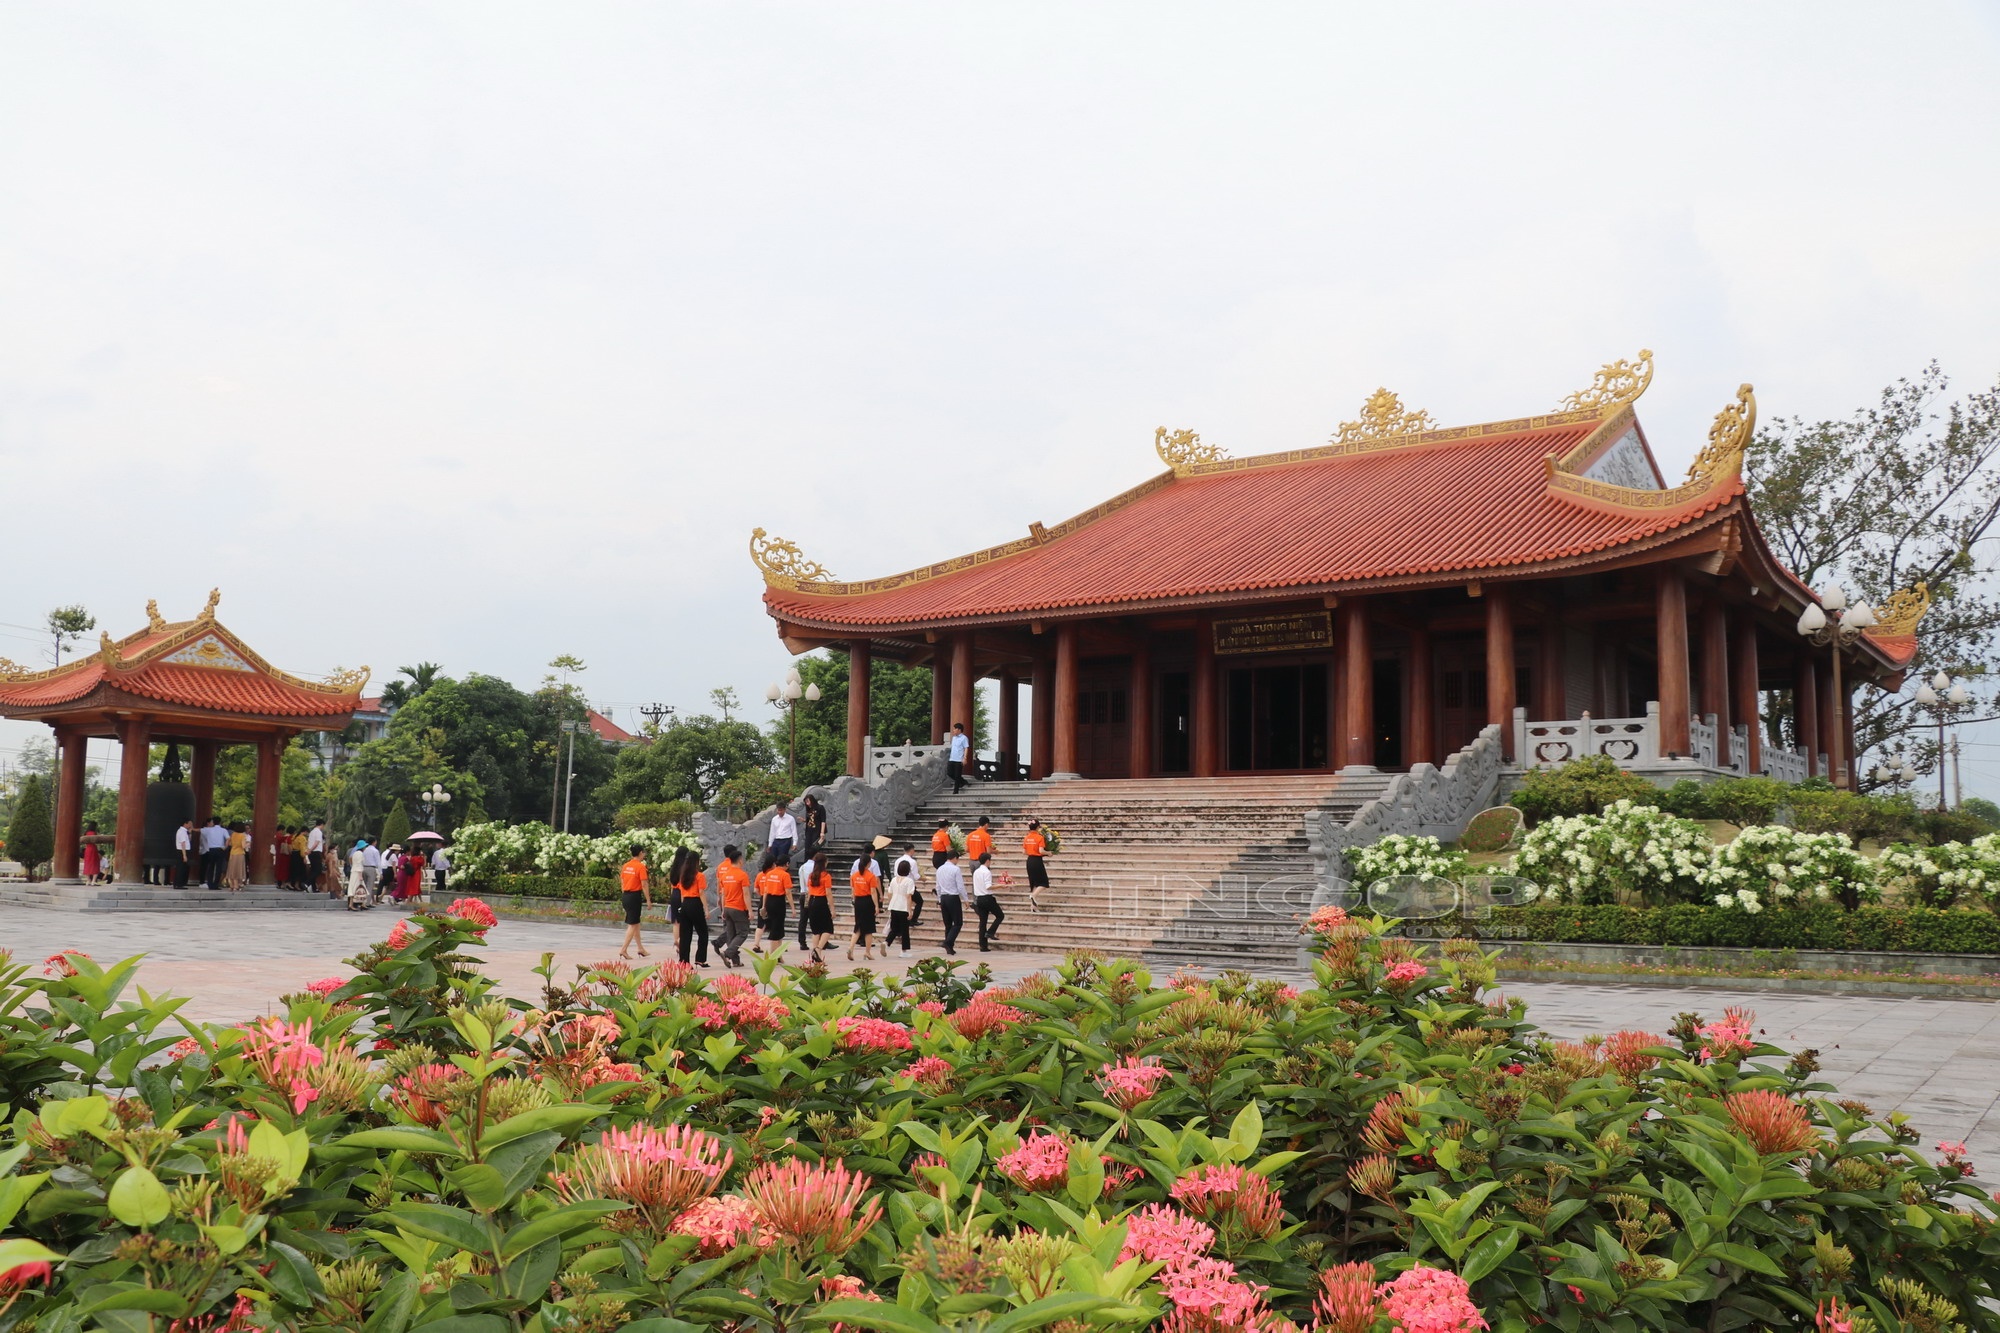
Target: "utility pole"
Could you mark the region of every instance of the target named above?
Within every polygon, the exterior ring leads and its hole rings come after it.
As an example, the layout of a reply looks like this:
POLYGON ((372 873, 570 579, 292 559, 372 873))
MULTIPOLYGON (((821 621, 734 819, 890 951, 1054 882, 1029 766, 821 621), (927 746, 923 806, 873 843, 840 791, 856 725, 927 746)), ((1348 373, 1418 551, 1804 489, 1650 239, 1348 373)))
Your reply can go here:
MULTIPOLYGON (((580 724, 572 720, 565 720, 561 725, 562 732, 568 735, 568 761, 562 766, 565 776, 563 786, 562 817, 562 832, 567 833, 569 829, 571 801, 574 773, 574 745, 576 733, 580 724)), ((559 757, 561 752, 559 743, 559 757)))
POLYGON ((1962 808, 1963 801, 1962 780, 1962 769, 1960 765, 1960 739, 1955 733, 1951 742, 1951 755, 1953 774, 1954 808, 1962 808))
POLYGON ((671 726, 676 712, 675 707, 655 703, 637 708, 640 715, 646 718, 655 732, 661 729, 662 718, 666 720, 666 725, 671 726))

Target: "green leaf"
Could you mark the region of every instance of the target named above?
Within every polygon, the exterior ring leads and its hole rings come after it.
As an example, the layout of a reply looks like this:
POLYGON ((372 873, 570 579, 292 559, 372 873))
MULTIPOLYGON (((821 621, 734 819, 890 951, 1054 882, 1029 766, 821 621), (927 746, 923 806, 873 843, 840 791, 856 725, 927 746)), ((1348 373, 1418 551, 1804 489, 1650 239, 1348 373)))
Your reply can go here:
POLYGON ((506 1201, 506 1181, 499 1171, 485 1163, 469 1163, 442 1172, 446 1179, 465 1196, 472 1205, 484 1212, 491 1212, 501 1207, 506 1201))
POLYGON ((477 1254, 486 1254, 492 1241, 487 1228, 465 1210, 449 1206, 414 1202, 396 1205, 380 1215, 399 1228, 412 1234, 477 1254))
MULTIPOLYGON (((187 1314, 188 1302, 186 1298, 167 1291, 134 1285, 116 1284, 123 1288, 98 1299, 94 1299, 77 1311, 80 1316, 106 1311, 144 1311, 178 1316, 187 1314)), ((105 1290, 101 1287, 92 1290, 105 1290)))
POLYGON ((21 1265, 40 1262, 53 1263, 59 1262, 65 1257, 30 1239, 19 1238, 0 1241, 0 1273, 21 1265))
POLYGON ((567 1134, 585 1124, 608 1113, 609 1107, 577 1104, 559 1104, 536 1109, 512 1117, 486 1130, 478 1142, 482 1154, 491 1152, 498 1147, 529 1135, 550 1131, 567 1134))
POLYGON ((917 1144, 920 1148, 943 1155, 943 1147, 936 1130, 927 1125, 912 1121, 903 1121, 897 1127, 917 1144))
MULTIPOLYGON (((1263 1135, 1263 1118, 1254 1098, 1247 1102, 1232 1122, 1227 1138, 1232 1148, 1228 1160, 1236 1162, 1245 1161, 1256 1155, 1263 1135)), ((1025 1310, 1032 1307, 1020 1307, 1025 1310)))
POLYGON ((707 1333, 707 1326, 669 1317, 658 1316, 637 1320, 620 1326, 619 1333, 707 1333))
POLYGON ((579 1201, 552 1210, 516 1227, 507 1234, 500 1248, 502 1259, 510 1259, 523 1253, 547 1239, 563 1236, 587 1228, 604 1216, 627 1209, 632 1205, 618 1201, 597 1199, 579 1201))
POLYGON ((890 1333, 946 1333, 942 1326, 921 1313, 895 1304, 842 1297, 824 1304, 808 1313, 807 1321, 816 1325, 840 1322, 853 1327, 886 1331, 890 1333))
POLYGON ((436 1131, 410 1126, 393 1126, 357 1132, 337 1141, 331 1146, 432 1153, 461 1158, 464 1152, 447 1136, 436 1131))
POLYGON ((505 1318, 496 1314, 479 1313, 454 1315, 422 1324, 416 1327, 429 1333, 511 1333, 511 1326, 505 1318))
POLYGON ((1035 1301, 996 1317, 986 1327, 985 1333, 1024 1333, 1064 1319, 1084 1318, 1106 1308, 1120 1304, 1097 1295, 1077 1292, 1064 1292, 1035 1301))
POLYGON ((140 1166, 126 1168, 113 1184, 106 1198, 106 1206, 115 1218, 129 1227, 142 1230, 156 1225, 168 1216, 170 1209, 169 1193, 149 1169, 140 1166))
MULTIPOLYGON (((25 1202, 48 1178, 48 1172, 0 1179, 0 1230, 4 1230, 25 1202)), ((5 1156, 14 1156, 18 1162, 17 1154, 0 1155, 0 1173, 12 1169, 13 1163, 5 1161, 5 1156)))
POLYGON ((1475 1282, 1487 1275, 1513 1253, 1519 1242, 1520 1232, 1512 1228, 1506 1228, 1487 1235, 1474 1245, 1463 1261, 1459 1274, 1469 1283, 1475 1282))
POLYGON ((511 1261, 502 1274, 502 1287, 512 1299, 531 1303, 539 1301, 546 1292, 561 1266, 562 1245, 557 1239, 550 1238, 511 1261))
POLYGON ((1752 1186, 1743 1197, 1742 1202, 1747 1205, 1755 1202, 1805 1196, 1815 1194, 1818 1187, 1800 1176, 1788 1173, 1769 1177, 1752 1186))
POLYGON ((1746 1245, 1728 1242, 1716 1241, 1707 1248, 1710 1255, 1750 1271, 1773 1277, 1785 1277, 1783 1269, 1762 1252, 1746 1245))

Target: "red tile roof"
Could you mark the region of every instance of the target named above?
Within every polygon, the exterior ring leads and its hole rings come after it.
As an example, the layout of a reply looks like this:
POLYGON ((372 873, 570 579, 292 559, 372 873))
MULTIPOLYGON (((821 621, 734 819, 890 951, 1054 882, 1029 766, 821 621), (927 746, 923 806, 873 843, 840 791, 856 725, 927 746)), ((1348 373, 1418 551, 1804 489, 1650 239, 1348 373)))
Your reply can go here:
POLYGON ((1545 459, 1570 453, 1597 429, 1598 422, 1569 420, 1505 433, 1214 469, 1162 479, 1047 543, 876 590, 766 588, 766 607, 779 619, 826 626, 903 625, 1247 592, 1487 571, 1583 556, 1670 533, 1716 511, 1742 495, 1741 481, 1732 478, 1668 507, 1638 508, 1597 502, 1551 487, 1545 459))
POLYGON ((622 744, 635 743, 639 738, 619 726, 609 718, 592 708, 588 713, 588 719, 593 731, 600 740, 610 743, 622 744))

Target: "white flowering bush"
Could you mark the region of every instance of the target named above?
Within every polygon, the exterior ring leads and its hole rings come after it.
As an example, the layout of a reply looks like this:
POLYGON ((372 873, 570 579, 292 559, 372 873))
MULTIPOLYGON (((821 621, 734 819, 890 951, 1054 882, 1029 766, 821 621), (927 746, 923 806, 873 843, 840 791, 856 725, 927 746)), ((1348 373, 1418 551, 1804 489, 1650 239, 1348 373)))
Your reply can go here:
POLYGON ((1872 868, 1844 833, 1808 833, 1780 825, 1757 825, 1745 828, 1732 841, 1714 849, 1706 880, 1712 902, 1721 907, 1736 907, 1753 914, 1767 907, 1795 906, 1824 901, 1860 901, 1880 898, 1872 868))
POLYGON ((1875 864, 1880 886, 1928 906, 1943 908, 1963 902, 1992 906, 2000 892, 2000 835, 1988 834, 1967 842, 1925 847, 1897 844, 1886 849, 1875 864))
POLYGON ((653 871, 664 871, 677 848, 698 846, 692 832, 682 829, 642 829, 603 838, 554 831, 544 824, 479 823, 462 826, 455 834, 452 849, 455 876, 468 883, 486 882, 503 875, 537 874, 560 878, 613 874, 630 857, 630 847, 637 845, 653 871))
POLYGON ((537 823, 518 825, 490 822, 463 825, 455 832, 451 848, 454 876, 468 883, 478 883, 502 874, 531 873, 536 869, 536 858, 542 842, 550 833, 548 826, 537 823))
POLYGON ((1698 823, 1666 814, 1653 806, 1618 799, 1600 814, 1549 818, 1528 833, 1512 864, 1512 873, 1530 881, 1529 901, 1599 904, 1659 905, 1702 900, 1714 854, 1705 829, 1698 823))
POLYGON ((1365 886, 1391 877, 1410 876, 1425 880, 1455 878, 1464 870, 1465 861, 1456 851, 1445 849, 1436 837, 1391 834, 1368 846, 1349 849, 1347 855, 1357 883, 1365 886))
POLYGON ((683 829, 640 829, 593 840, 586 873, 610 875, 630 857, 632 847, 638 846, 652 873, 662 873, 668 868, 675 852, 682 848, 698 848, 698 841, 691 831, 683 829))

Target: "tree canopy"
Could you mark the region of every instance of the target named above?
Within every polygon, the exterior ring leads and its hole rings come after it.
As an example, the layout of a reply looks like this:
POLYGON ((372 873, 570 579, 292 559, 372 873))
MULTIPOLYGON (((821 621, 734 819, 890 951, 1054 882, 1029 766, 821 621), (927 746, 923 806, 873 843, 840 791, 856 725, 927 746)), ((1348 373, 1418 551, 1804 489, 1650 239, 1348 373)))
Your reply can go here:
MULTIPOLYGON (((819 686, 822 698, 811 702, 801 701, 798 708, 797 755, 797 784, 802 787, 830 782, 845 771, 849 677, 849 659, 843 651, 803 656, 795 662, 803 684, 819 686)), ((927 667, 907 667, 888 659, 871 662, 869 735, 880 745, 929 742, 932 700, 931 673, 927 667)), ((782 769, 789 739, 789 723, 783 711, 779 710, 768 728, 778 767, 782 769)), ((984 696, 976 693, 972 729, 975 750, 987 747, 990 722, 984 696)))
POLYGON ((660 728, 649 728, 651 742, 625 748, 617 755, 614 788, 619 804, 650 804, 686 800, 706 807, 728 779, 751 769, 771 769, 780 759, 758 727, 747 721, 699 714, 660 728))

